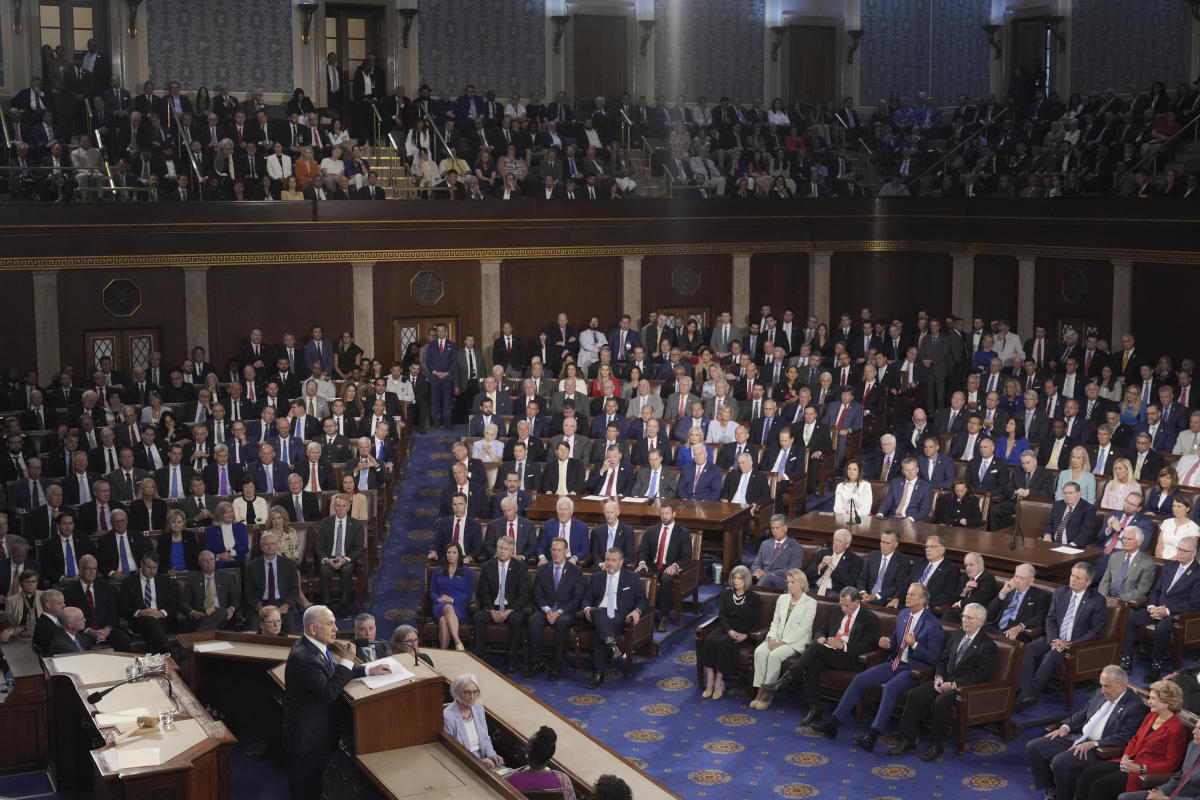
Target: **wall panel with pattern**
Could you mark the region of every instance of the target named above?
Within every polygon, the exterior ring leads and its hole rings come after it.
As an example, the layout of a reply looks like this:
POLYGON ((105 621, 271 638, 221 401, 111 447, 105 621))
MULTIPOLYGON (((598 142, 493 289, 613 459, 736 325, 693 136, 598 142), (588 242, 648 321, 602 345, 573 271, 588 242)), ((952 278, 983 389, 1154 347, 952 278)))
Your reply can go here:
POLYGON ((531 89, 546 93, 545 80, 545 0, 438 0, 433 3, 422 4, 417 22, 420 28, 419 80, 430 85, 437 96, 448 87, 456 98, 467 84, 476 82, 481 93, 488 88, 495 90, 497 97, 506 100, 514 90, 527 98, 531 89))
POLYGON ((1145 90, 1153 80, 1163 80, 1172 92, 1179 81, 1189 80, 1193 22, 1187 3, 1174 0, 1142 0, 1132 3, 1121 0, 1087 0, 1086 4, 1075 4, 1079 11, 1071 20, 1071 86, 1074 91, 1102 91, 1109 86, 1124 91, 1132 83, 1145 90))
MULTIPOLYGON (((268 92, 291 92, 293 88, 292 31, 292 4, 290 0, 208 0, 202 3, 191 0, 156 0, 145 5, 150 77, 162 90, 169 80, 178 80, 185 89, 193 92, 201 85, 211 90, 215 82, 227 82, 239 93, 258 88, 268 92)), ((304 87, 311 95, 312 87, 304 87)))
POLYGON ((721 95, 739 98, 744 103, 760 97, 763 90, 764 0, 655 0, 655 75, 657 92, 672 98, 682 93, 693 102, 697 96, 704 96, 714 106, 721 95))

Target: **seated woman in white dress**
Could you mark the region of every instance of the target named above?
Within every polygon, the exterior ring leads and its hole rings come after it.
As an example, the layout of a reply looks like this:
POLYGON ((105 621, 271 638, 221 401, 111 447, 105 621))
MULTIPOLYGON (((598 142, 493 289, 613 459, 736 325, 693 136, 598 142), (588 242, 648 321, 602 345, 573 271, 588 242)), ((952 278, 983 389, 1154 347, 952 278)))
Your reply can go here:
POLYGON ((1155 555, 1166 560, 1175 560, 1178 543, 1184 538, 1191 536, 1200 536, 1200 526, 1190 519, 1192 503, 1185 495, 1178 495, 1172 502, 1172 517, 1162 522, 1159 528, 1159 534, 1155 555))
POLYGON ((706 437, 707 443, 727 443, 735 441, 735 433, 738 427, 738 423, 732 420, 732 409, 728 405, 720 407, 716 420, 710 423, 706 437))
POLYGON ((861 518, 867 518, 871 515, 873 498, 871 484, 862 477, 862 468, 858 461, 848 461, 844 469, 845 479, 835 488, 834 513, 849 515, 854 512, 861 518))

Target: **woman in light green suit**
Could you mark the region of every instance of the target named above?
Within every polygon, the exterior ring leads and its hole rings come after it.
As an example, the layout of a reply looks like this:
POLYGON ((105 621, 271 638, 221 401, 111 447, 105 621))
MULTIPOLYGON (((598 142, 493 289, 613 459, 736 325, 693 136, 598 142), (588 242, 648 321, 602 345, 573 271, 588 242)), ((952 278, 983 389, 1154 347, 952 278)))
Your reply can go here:
POLYGON ((779 597, 771 625, 764 641, 755 649, 753 686, 759 690, 750 707, 756 710, 766 710, 771 702, 771 695, 761 689, 762 684, 777 681, 782 664, 786 659, 803 651, 812 638, 812 629, 817 604, 816 600, 806 594, 809 587, 807 576, 799 569, 793 568, 786 572, 787 592, 779 597))

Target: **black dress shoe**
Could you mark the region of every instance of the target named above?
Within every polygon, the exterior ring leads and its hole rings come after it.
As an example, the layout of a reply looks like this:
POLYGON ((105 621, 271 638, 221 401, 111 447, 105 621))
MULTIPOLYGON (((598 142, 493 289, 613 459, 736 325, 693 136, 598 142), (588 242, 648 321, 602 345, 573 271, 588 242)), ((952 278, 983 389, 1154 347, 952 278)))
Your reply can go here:
POLYGON ((1144 682, 1148 683, 1156 681, 1162 676, 1162 665, 1158 662, 1152 662, 1145 672, 1144 682))
POLYGON ((874 751, 877 739, 876 734, 869 732, 861 735, 853 739, 854 744, 869 753, 874 751))
POLYGON ((821 709, 819 706, 813 705, 802 719, 800 723, 801 727, 811 726, 818 721, 821 715, 821 709))
POLYGON ((1020 712, 1028 708, 1036 703, 1036 697, 1032 695, 1020 695, 1014 703, 1014 712, 1020 712))
POLYGON ((1128 673, 1132 671, 1132 658, 1127 656, 1122 656, 1120 659, 1119 665, 1128 673))
POLYGON ((604 681, 604 675, 603 671, 594 671, 588 680, 587 687, 590 689, 595 689, 602 685, 604 681))
POLYGON ((609 646, 611 659, 613 661, 620 661, 624 656, 623 651, 621 651, 615 639, 608 639, 605 643, 609 646))
POLYGON ((839 723, 836 717, 832 717, 823 722, 817 723, 812 726, 814 730, 824 734, 828 738, 832 740, 837 738, 839 723))
POLYGON ((657 627, 658 632, 666 632, 668 629, 668 621, 666 617, 664 617, 659 620, 657 627))
POLYGON ((548 679, 552 681, 557 681, 560 676, 560 669, 558 665, 554 664, 549 668, 548 673, 548 679))
POLYGON ((916 752, 916 744, 912 739, 902 738, 899 742, 888 750, 888 756, 897 757, 912 752, 916 752))
POLYGON ((922 761, 931 762, 936 760, 944 753, 944 745, 940 742, 935 742, 930 744, 926 751, 920 756, 922 761))
POLYGON ((525 669, 524 676, 526 679, 531 678, 535 676, 545 669, 545 664, 543 660, 538 660, 525 669))

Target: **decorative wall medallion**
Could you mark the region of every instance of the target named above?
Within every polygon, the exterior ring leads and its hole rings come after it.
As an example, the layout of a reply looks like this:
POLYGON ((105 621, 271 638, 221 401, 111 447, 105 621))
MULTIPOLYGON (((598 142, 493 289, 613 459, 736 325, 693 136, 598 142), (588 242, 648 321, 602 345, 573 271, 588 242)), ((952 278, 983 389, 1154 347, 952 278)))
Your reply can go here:
POLYGON ((680 296, 693 296, 701 286, 701 276, 694 266, 687 264, 682 264, 673 270, 671 282, 673 288, 680 296))
POLYGON ((1073 304, 1083 303, 1087 299, 1088 291, 1088 279, 1080 270, 1071 270, 1063 277, 1060 289, 1063 299, 1067 302, 1073 304))
POLYGON ((417 273, 410 282, 410 295, 416 303, 423 306, 431 306, 437 304, 442 298, 444 294, 444 284, 442 279, 437 273, 430 271, 423 271, 417 273))
POLYGON ((110 314, 116 317, 130 317, 139 310, 142 304, 142 297, 140 288, 129 279, 116 279, 108 282, 102 290, 102 305, 110 314))

